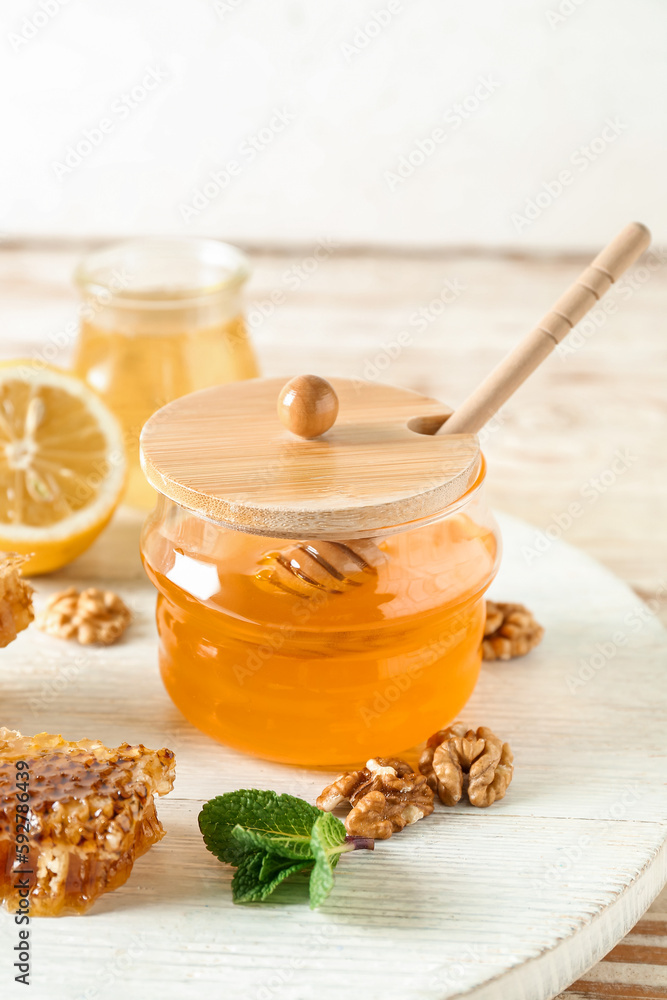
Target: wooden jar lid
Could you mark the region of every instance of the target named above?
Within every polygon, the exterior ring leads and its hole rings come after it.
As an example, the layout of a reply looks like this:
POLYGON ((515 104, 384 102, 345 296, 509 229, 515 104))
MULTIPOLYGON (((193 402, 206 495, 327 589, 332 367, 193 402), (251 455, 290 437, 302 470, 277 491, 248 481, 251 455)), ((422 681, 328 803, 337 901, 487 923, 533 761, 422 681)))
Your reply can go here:
POLYGON ((277 404, 285 378, 258 379, 211 387, 180 398, 159 409, 145 424, 141 437, 141 462, 148 481, 157 491, 200 516, 251 533, 283 538, 352 538, 374 535, 435 515, 462 496, 479 473, 480 449, 476 435, 436 435, 411 429, 434 430, 452 410, 437 401, 402 388, 338 377, 327 383, 312 376, 300 376, 292 382, 296 390, 283 392, 279 419, 277 404), (299 422, 303 393, 312 390, 321 411, 312 429, 299 422), (339 404, 336 422, 321 436, 304 440, 282 425, 283 419, 299 433, 320 432, 332 423, 332 386, 339 404))

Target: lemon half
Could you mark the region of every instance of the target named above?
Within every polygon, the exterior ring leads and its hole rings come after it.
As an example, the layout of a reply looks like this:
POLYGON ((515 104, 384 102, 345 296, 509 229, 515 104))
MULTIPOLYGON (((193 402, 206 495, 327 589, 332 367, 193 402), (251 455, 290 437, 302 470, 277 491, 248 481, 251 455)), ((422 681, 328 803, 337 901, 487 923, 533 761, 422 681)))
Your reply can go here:
POLYGON ((0 364, 0 549, 33 555, 22 571, 27 575, 49 572, 68 563, 88 547, 108 522, 121 497, 126 477, 126 463, 121 426, 96 394, 79 379, 58 369, 38 367, 31 359, 0 364))

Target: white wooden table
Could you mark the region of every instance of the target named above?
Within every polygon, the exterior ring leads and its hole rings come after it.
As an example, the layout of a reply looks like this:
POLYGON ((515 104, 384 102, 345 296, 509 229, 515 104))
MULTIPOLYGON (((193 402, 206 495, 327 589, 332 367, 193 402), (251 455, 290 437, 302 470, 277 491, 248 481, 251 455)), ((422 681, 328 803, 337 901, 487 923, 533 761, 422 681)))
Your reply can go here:
MULTIPOLYGON (((157 805, 168 836, 137 864, 127 885, 101 900, 89 915, 33 923, 33 996, 42 1000, 183 999, 207 996, 332 1000, 346 994, 374 1000, 438 1000, 465 995, 476 1000, 552 998, 614 946, 641 916, 667 879, 667 815, 664 705, 667 698, 667 635, 628 587, 580 552, 559 542, 530 567, 520 553, 533 533, 531 527, 504 517, 505 561, 493 593, 528 602, 547 629, 543 645, 526 659, 488 665, 463 719, 490 726, 513 746, 516 776, 505 799, 488 810, 437 807, 435 815, 376 847, 374 854, 354 854, 341 860, 332 897, 320 911, 310 913, 302 888, 286 884, 268 905, 241 907, 231 904, 230 871, 206 851, 196 825, 203 800, 236 787, 270 787, 314 800, 329 774, 274 765, 232 752, 199 734, 178 714, 163 690, 157 670, 153 591, 138 564, 138 517, 123 512, 89 552, 60 575, 37 582, 40 602, 65 581, 81 585, 103 580, 117 588, 138 616, 123 642, 108 649, 83 649, 30 629, 2 654, 2 721, 27 733, 44 728, 74 739, 93 735, 112 745, 126 739, 176 751, 178 779, 173 793, 157 805), (596 659, 598 643, 608 652, 596 659)), ((14 921, 0 913, 0 978, 3 999, 24 996, 10 980, 14 921)))
MULTIPOLYGON (((489 491, 494 505, 535 523, 531 543, 547 531, 565 538, 605 563, 642 595, 667 623, 667 534, 664 530, 664 497, 667 492, 664 319, 667 296, 667 257, 659 253, 611 294, 619 312, 597 316, 572 353, 551 359, 506 409, 501 427, 484 444, 490 464, 489 491), (618 449, 631 456, 626 469, 601 490, 590 483, 607 472, 618 449), (562 530, 554 520, 591 485, 580 515, 562 530)), ((337 248, 295 287, 294 270, 309 259, 312 247, 302 251, 252 252, 255 274, 250 285, 253 333, 266 375, 309 369, 324 374, 367 375, 386 361, 387 350, 402 330, 411 331, 410 343, 383 369, 380 377, 456 403, 537 318, 579 270, 582 260, 421 253, 371 254, 337 248), (452 284, 460 289, 438 314, 430 305, 452 284), (430 314, 426 327, 416 327, 413 316, 423 308, 430 314), (285 296, 280 305, 272 307, 269 296, 278 289, 285 296)), ((0 249, 0 355, 8 357, 56 349, 51 359, 66 365, 74 342, 67 330, 76 318, 76 297, 69 279, 82 247, 30 246, 0 249)), ((667 999, 667 895, 665 891, 621 944, 563 995, 562 1000, 667 999)), ((67 681, 63 694, 48 686, 41 695, 50 725, 58 727, 63 699, 85 692, 86 653, 71 677, 72 657, 68 647, 57 653, 49 643, 30 664, 30 671, 44 671, 51 680, 67 681)), ((132 679, 140 695, 149 690, 178 733, 182 725, 148 669, 132 679)), ((138 738, 148 738, 144 718, 138 721, 128 693, 127 720, 138 738)), ((108 974, 114 981, 114 964, 128 961, 129 935, 112 954, 108 974)), ((105 713, 104 732, 109 739, 121 739, 125 733, 105 713)), ((75 926, 68 955, 74 955, 88 934, 75 926)), ((138 870, 125 892, 139 894, 138 870)), ((122 646, 108 654, 121 663, 127 650, 122 646)), ((656 694, 649 711, 659 713, 661 704, 656 694)), ((142 573, 137 561, 131 573, 137 583, 142 573)), ((161 804, 166 819, 173 797, 161 804)), ((152 854, 140 864, 152 865, 158 855, 152 854)), ((109 535, 98 543, 108 553, 109 535)), ((6 682, 0 688, 0 701, 7 697, 6 682)), ((570 982, 579 974, 568 967, 570 982)), ((9 704, 20 703, 20 691, 9 704)), ((271 996, 284 995, 277 986, 271 996)), ((128 525, 117 529, 131 535, 128 525)))

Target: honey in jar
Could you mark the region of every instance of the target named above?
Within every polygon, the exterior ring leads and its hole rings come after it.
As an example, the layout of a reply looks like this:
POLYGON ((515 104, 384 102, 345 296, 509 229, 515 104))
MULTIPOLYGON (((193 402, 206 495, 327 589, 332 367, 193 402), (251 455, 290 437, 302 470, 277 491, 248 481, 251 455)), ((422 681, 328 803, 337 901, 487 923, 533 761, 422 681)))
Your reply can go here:
POLYGON ((138 239, 89 254, 76 274, 83 297, 81 328, 74 361, 75 371, 100 393, 118 417, 123 428, 130 469, 126 501, 149 510, 156 498, 141 472, 139 462, 139 434, 146 419, 165 403, 200 388, 258 376, 258 370, 242 314, 241 291, 249 270, 243 253, 216 240, 180 238, 138 239))
POLYGON ((280 424, 275 404, 283 380, 261 380, 200 391, 166 406, 147 423, 141 439, 144 470, 159 499, 143 530, 142 553, 145 569, 158 590, 157 612, 161 673, 168 692, 185 716, 205 733, 236 748, 274 760, 303 765, 341 765, 399 753, 455 718, 470 696, 479 674, 484 616, 484 593, 498 569, 498 529, 484 502, 484 464, 475 435, 435 436, 418 432, 449 413, 439 402, 393 387, 337 379, 331 381, 340 405, 335 425, 311 439, 299 438, 280 424))

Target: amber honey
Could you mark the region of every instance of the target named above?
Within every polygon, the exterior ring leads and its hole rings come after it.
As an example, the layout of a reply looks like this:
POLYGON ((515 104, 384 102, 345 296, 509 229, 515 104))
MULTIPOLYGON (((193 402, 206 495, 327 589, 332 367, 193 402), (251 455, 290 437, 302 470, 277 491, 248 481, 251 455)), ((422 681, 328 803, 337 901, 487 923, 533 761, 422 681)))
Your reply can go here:
POLYGON ((108 329, 93 322, 82 323, 75 364, 75 370, 99 391, 121 422, 130 469, 126 500, 137 507, 151 507, 154 501, 154 492, 146 482, 139 465, 139 437, 142 426, 151 414, 166 402, 199 388, 257 376, 258 370, 243 318, 239 315, 209 327, 189 329, 185 323, 178 329, 169 329, 166 325, 156 332, 142 332, 141 314, 126 318, 136 331, 129 335, 121 329, 108 329))
POLYGON ((375 571, 341 593, 328 593, 316 586, 308 596, 297 596, 267 585, 260 575, 267 551, 284 549, 286 541, 248 534, 206 522, 163 497, 145 526, 142 548, 146 570, 158 589, 157 618, 160 641, 160 668, 168 693, 187 718, 204 732, 239 749, 279 761, 308 765, 334 765, 360 762, 371 756, 392 754, 412 746, 455 717, 473 692, 480 668, 485 592, 498 567, 499 546, 496 525, 481 500, 480 485, 483 474, 461 503, 431 523, 375 540, 383 555, 375 571))
POLYGON ((149 239, 133 241, 92 254, 77 274, 84 296, 80 333, 74 360, 75 371, 99 392, 118 417, 123 428, 129 467, 126 501, 149 510, 156 496, 142 475, 139 463, 139 438, 142 426, 152 413, 171 400, 201 388, 258 376, 258 370, 241 309, 240 290, 247 273, 244 256, 230 246, 208 240, 149 239))

